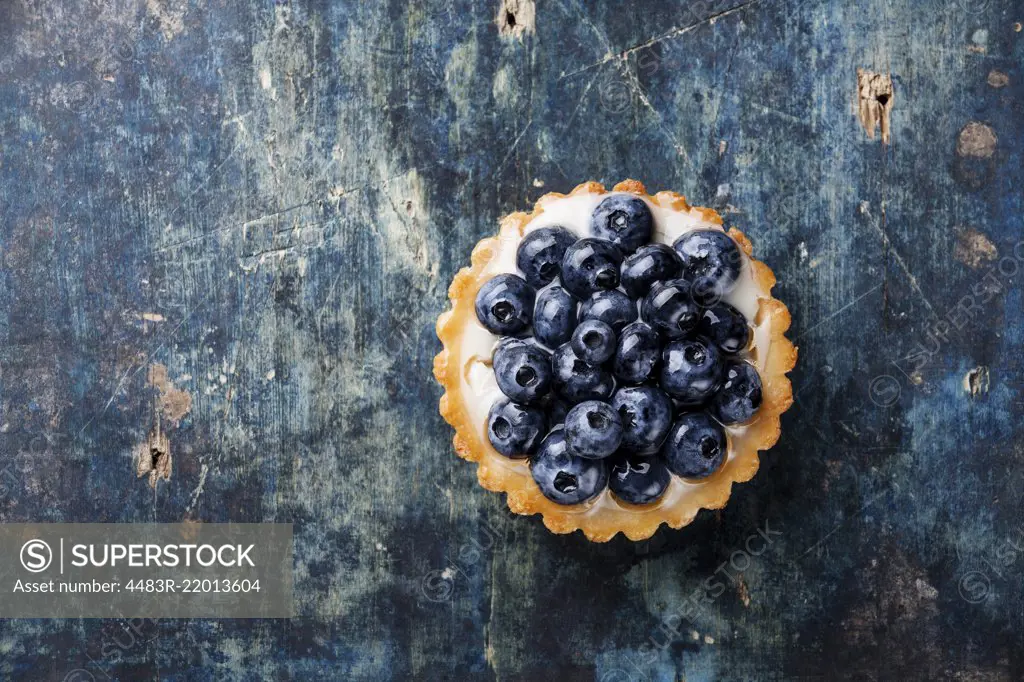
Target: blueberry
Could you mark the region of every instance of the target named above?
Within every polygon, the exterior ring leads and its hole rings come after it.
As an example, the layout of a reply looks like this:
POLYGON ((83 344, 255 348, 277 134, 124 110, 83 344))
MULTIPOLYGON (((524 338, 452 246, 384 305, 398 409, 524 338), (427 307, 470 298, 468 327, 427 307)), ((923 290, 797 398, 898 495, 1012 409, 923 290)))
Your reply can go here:
POLYGON ((684 234, 672 245, 680 256, 683 263, 683 277, 693 284, 693 297, 704 305, 709 305, 719 300, 734 287, 742 265, 742 255, 736 243, 722 230, 696 230, 684 234))
POLYGON ((673 473, 686 478, 705 478, 720 468, 727 454, 727 442, 724 428, 704 412, 694 412, 681 415, 673 425, 661 450, 661 455, 673 473))
POLYGON ((615 289, 619 283, 619 270, 622 260, 621 253, 611 242, 593 238, 585 238, 576 242, 567 249, 562 264, 562 282, 564 287, 581 299, 585 299, 595 292, 604 289, 615 289))
POLYGON ((713 344, 698 339, 673 341, 664 348, 662 355, 663 362, 660 375, 660 385, 666 392, 685 406, 694 406, 702 404, 713 396, 721 384, 723 368, 719 352, 713 344))
POLYGON ((569 452, 575 455, 591 459, 600 459, 611 455, 618 449, 623 437, 623 426, 619 415, 609 404, 599 401, 593 400, 580 403, 571 409, 564 420, 565 440, 569 452))
POLYGON ((535 338, 548 347, 555 348, 564 343, 568 342, 577 324, 577 300, 561 286, 553 285, 542 290, 537 294, 533 317, 533 329, 535 338))
POLYGON ((697 327, 698 333, 706 337, 717 345, 724 353, 733 354, 745 348, 749 342, 750 334, 750 328, 744 315, 731 305, 721 302, 704 311, 697 327))
POLYGON ((549 428, 554 428, 563 424, 566 416, 571 406, 564 401, 557 398, 552 394, 549 394, 548 398, 545 402, 544 407, 548 418, 547 421, 549 428))
POLYGON ((683 337, 695 328, 700 318, 700 308, 690 295, 690 284, 685 280, 679 279, 666 282, 655 282, 642 303, 642 318, 670 339, 683 337))
POLYGON ((631 504, 648 504, 660 498, 667 488, 671 479, 671 473, 660 459, 621 454, 612 460, 609 484, 611 491, 620 499, 631 504))
POLYGON ((585 320, 577 327, 572 336, 571 346, 575 355, 590 365, 599 365, 607 361, 615 354, 616 346, 616 339, 614 331, 611 326, 598 320, 585 320))
POLYGON ((536 288, 546 285, 560 275, 561 264, 566 249, 576 241, 576 237, 568 230, 563 227, 556 226, 537 229, 525 235, 519 246, 516 260, 517 268, 523 273, 527 282, 536 288))
POLYGON ((623 261, 620 277, 622 287, 630 296, 639 297, 645 295, 654 282, 679 279, 682 268, 682 263, 679 257, 672 248, 664 244, 656 243, 643 246, 623 261))
POLYGON ((492 355, 496 355, 500 351, 508 351, 515 347, 519 347, 531 345, 524 339, 511 336, 502 336, 495 345, 492 355))
POLYGON ((491 406, 488 417, 488 438, 494 449, 503 455, 513 458, 525 457, 533 453, 539 444, 547 426, 544 412, 538 407, 516 404, 504 397, 491 406))
POLYGON ((610 241, 625 252, 632 252, 650 240, 653 228, 653 220, 651 212, 645 201, 637 197, 626 194, 613 194, 602 200, 594 211, 591 221, 591 230, 596 237, 610 241))
POLYGON ((482 325, 495 334, 504 335, 519 333, 530 325, 534 306, 535 290, 518 276, 513 274, 499 274, 483 284, 476 297, 475 308, 477 316, 482 325))
POLYGON ((625 327, 620 334, 612 367, 615 377, 627 384, 639 384, 651 378, 661 353, 661 344, 659 335, 651 326, 643 322, 635 322, 625 327))
POLYGON ((619 332, 627 324, 634 321, 639 317, 636 302, 619 290, 603 290, 595 293, 583 302, 580 311, 580 320, 596 319, 606 323, 619 332))
POLYGON ((662 443, 672 423, 673 404, 667 394, 659 388, 650 386, 620 388, 613 396, 610 403, 612 408, 618 413, 622 423, 623 433, 621 447, 635 454, 644 455, 654 454, 662 443))
POLYGON ((551 431, 541 443, 537 452, 532 459, 531 468, 532 475, 545 497, 558 504, 571 505, 582 503, 594 497, 604 490, 608 482, 608 471, 604 461, 583 458, 570 454, 567 449, 564 429, 559 428, 551 431))
POLYGON ((562 397, 572 405, 588 400, 604 400, 611 396, 615 385, 612 374, 599 366, 590 365, 576 355, 569 344, 564 344, 557 349, 552 358, 552 366, 555 388, 562 397))
POLYGON ((752 418, 762 403, 762 383, 755 366, 745 362, 735 362, 727 366, 724 377, 724 383, 710 404, 709 412, 725 425, 744 423, 752 418))
POLYGON ((547 353, 536 346, 516 340, 500 343, 494 353, 492 364, 498 386, 507 397, 518 403, 529 403, 542 397, 549 392, 552 381, 551 363, 547 353))

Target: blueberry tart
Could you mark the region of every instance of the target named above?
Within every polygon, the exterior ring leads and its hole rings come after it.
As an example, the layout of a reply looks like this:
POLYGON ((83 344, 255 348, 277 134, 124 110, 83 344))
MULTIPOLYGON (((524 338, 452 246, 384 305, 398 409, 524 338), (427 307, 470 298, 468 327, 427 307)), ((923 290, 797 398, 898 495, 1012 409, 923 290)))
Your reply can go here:
POLYGON ((531 213, 515 213, 503 219, 498 235, 477 243, 470 266, 458 272, 449 289, 452 309, 441 314, 436 328, 444 349, 435 359, 434 374, 444 389, 439 412, 455 428, 454 447, 459 456, 478 464, 478 480, 485 489, 507 493, 508 507, 519 514, 541 514, 548 529, 561 534, 579 529, 592 541, 607 541, 620 531, 634 541, 650 537, 662 523, 680 529, 702 510, 724 507, 734 483, 750 480, 759 466, 759 451, 772 447, 780 436, 780 416, 793 402, 789 373, 798 353, 785 334, 791 322, 787 308, 770 294, 776 278, 767 266, 753 258, 750 241, 734 227, 726 231, 717 212, 692 206, 673 191, 649 195, 641 183, 628 179, 608 191, 595 181, 580 185, 567 195, 552 193, 541 198, 531 213))

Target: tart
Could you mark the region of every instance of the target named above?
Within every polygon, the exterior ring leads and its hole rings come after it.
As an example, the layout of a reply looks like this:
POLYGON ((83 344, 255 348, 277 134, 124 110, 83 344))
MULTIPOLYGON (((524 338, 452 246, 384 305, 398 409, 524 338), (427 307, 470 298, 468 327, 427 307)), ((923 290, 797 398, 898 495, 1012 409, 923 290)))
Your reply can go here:
POLYGON ((458 456, 478 464, 478 482, 488 490, 507 493, 508 507, 517 514, 541 514, 545 525, 556 534, 580 530, 592 541, 604 542, 620 532, 634 541, 649 538, 662 523, 678 529, 692 521, 699 510, 724 507, 733 483, 749 481, 759 466, 758 452, 774 445, 780 436, 780 415, 792 404, 792 388, 786 374, 794 367, 798 351, 784 335, 791 322, 788 308, 770 294, 776 278, 768 267, 752 257, 751 241, 735 228, 725 231, 721 217, 711 209, 690 206, 683 196, 670 191, 649 195, 639 181, 625 180, 610 191, 594 181, 581 184, 569 194, 547 193, 529 213, 517 212, 503 219, 498 234, 475 245, 470 266, 459 271, 448 290, 452 308, 439 316, 436 329, 443 346, 434 363, 434 375, 444 389, 439 412, 455 430, 454 447, 458 456))

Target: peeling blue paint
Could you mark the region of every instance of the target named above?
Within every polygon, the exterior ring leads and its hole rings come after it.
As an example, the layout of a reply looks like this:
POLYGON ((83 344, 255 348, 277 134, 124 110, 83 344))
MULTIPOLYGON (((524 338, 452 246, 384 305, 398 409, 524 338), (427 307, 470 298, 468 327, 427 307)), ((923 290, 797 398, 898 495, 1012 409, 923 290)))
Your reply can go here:
POLYGON ((0 462, 14 481, 0 501, 0 521, 290 521, 296 524, 295 621, 162 621, 149 625, 147 641, 120 648, 128 624, 110 621, 0 621, 0 679, 61 679, 79 667, 99 680, 428 679, 632 680, 1021 678, 1024 558, 1007 549, 1021 537, 1022 274, 995 276, 953 258, 959 229, 970 226, 996 244, 1000 258, 1022 258, 1023 50, 1019 6, 1009 0, 745 2, 537 2, 535 30, 512 39, 498 36, 498 1, 407 2, 15 1, 0 3, 0 462), (775 293, 791 307, 801 358, 793 377, 798 399, 755 481, 737 487, 727 508, 643 543, 552 536, 537 520, 513 517, 452 452, 431 373, 435 321, 452 276, 503 215, 589 178, 612 184, 628 176, 711 205, 747 234, 780 279, 775 293), (192 401, 187 415, 162 423, 173 449, 174 475, 152 490, 131 460, 162 410, 146 374, 157 363, 192 401), (858 67, 893 76, 892 144, 868 138, 854 113, 858 67), (957 137, 972 120, 990 126, 997 140, 992 155, 957 155, 957 137), (772 547, 717 582, 751 534, 768 526, 780 534, 772 547), (716 596, 678 620, 678 634, 652 652, 650 642, 694 594, 716 596), (964 295, 987 299, 962 327, 940 331, 964 295), (991 388, 973 397, 962 388, 966 372, 987 366, 991 388), (1005 86, 988 84, 993 69, 1006 76, 1005 86))

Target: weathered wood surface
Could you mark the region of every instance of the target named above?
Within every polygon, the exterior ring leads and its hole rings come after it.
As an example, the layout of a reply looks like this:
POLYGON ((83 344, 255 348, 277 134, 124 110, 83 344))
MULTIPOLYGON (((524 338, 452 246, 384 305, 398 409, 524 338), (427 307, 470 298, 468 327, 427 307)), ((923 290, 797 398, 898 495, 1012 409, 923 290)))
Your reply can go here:
POLYGON ((837 0, 590 3, 574 0, 509 1, 510 15, 496 1, 231 3, 220 0, 0 1, 0 352, 4 481, 1 521, 293 521, 297 530, 294 621, 165 621, 141 628, 111 621, 0 621, 0 678, 61 680, 77 667, 103 679, 489 679, 528 680, 1021 679, 1024 675, 1024 448, 1022 444, 1022 77, 1024 5, 1008 0, 837 0), (755 241, 756 254, 776 270, 801 352, 795 405, 755 481, 736 488, 728 508, 640 544, 553 536, 535 519, 510 517, 501 498, 477 488, 473 468, 454 457, 429 370, 438 345, 432 329, 451 277, 502 215, 588 178, 611 183, 630 176, 717 206, 755 241))

